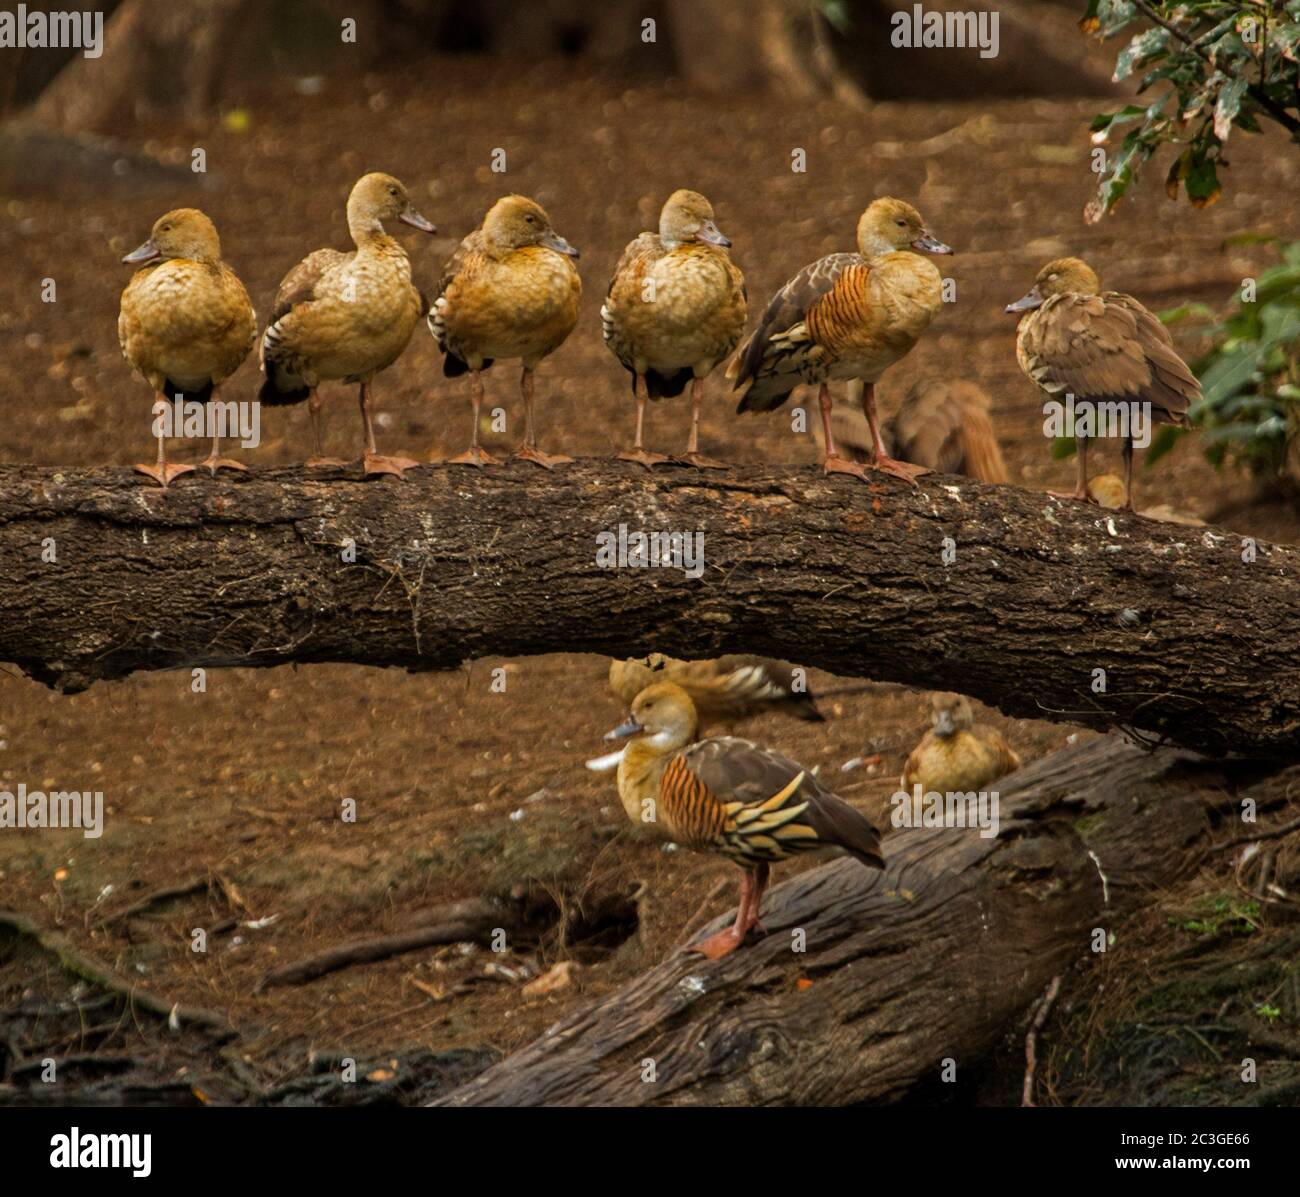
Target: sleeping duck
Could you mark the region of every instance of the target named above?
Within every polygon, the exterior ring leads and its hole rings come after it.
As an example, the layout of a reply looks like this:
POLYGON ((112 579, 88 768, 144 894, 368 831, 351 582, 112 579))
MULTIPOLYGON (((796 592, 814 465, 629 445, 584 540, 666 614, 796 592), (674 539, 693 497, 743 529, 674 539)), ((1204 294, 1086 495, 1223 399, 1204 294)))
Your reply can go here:
POLYGON ((322 456, 319 385, 327 380, 358 384, 363 431, 362 464, 366 475, 398 475, 418 464, 409 458, 378 455, 373 428, 370 392, 374 376, 395 362, 407 346, 418 319, 428 305, 412 282, 409 258, 399 243, 385 232, 384 221, 399 220, 429 234, 436 228, 413 208, 405 187, 393 176, 371 172, 356 182, 347 201, 347 225, 356 249, 346 253, 327 248, 311 252, 282 280, 261 345, 261 361, 266 377, 258 398, 270 407, 308 401, 316 451, 308 466, 345 464, 322 456))
POLYGON ((479 416, 483 393, 482 373, 498 359, 521 359, 521 389, 525 412, 525 437, 515 456, 548 469, 573 459, 542 452, 537 445, 533 411, 535 366, 564 342, 577 323, 581 283, 573 262, 579 252, 553 230, 549 216, 534 200, 512 194, 501 199, 489 210, 480 228, 466 237, 447 263, 428 317, 428 326, 444 355, 444 374, 451 378, 470 372, 473 425, 470 447, 449 462, 481 467, 496 462, 479 444, 479 416))
MULTIPOLYGON (((1075 411, 1102 403, 1128 406, 1130 414, 1145 408, 1154 422, 1186 426, 1188 405, 1202 396, 1199 384, 1175 349, 1166 327, 1134 297, 1118 292, 1102 292, 1095 272, 1079 258, 1062 258, 1044 265, 1027 295, 1004 308, 1007 313, 1021 315, 1017 338, 1017 357, 1023 372, 1047 395, 1055 399, 1072 395, 1075 411)), ((1088 437, 1077 436, 1077 487, 1067 497, 1089 501, 1087 465, 1088 437)), ((1132 510, 1133 436, 1131 422, 1123 446, 1124 473, 1124 509, 1132 510)))
POLYGON ((714 960, 735 950, 759 924, 759 911, 771 864, 803 852, 840 848, 871 869, 883 868, 879 836, 870 822, 857 810, 821 785, 815 776, 795 762, 741 738, 721 737, 695 742, 698 720, 694 705, 682 686, 662 681, 643 690, 632 704, 630 719, 607 734, 606 739, 633 737, 622 755, 617 778, 620 801, 632 822, 651 827, 659 836, 692 849, 722 855, 744 869, 738 912, 733 926, 687 949, 714 960))
POLYGON ((979 791, 993 781, 1019 768, 1022 761, 995 729, 975 723, 969 701, 960 694, 938 693, 932 696, 932 726, 906 760, 901 779, 903 789, 910 791, 919 783, 923 791, 940 793, 979 791))
POLYGON ((632 376, 637 410, 634 449, 618 456, 649 468, 673 459, 643 449, 643 427, 646 401, 677 396, 691 384, 692 421, 687 450, 682 460, 699 468, 726 468, 722 464, 701 455, 697 446, 704 379, 738 345, 747 315, 744 277, 726 252, 731 243, 717 228, 711 203, 697 192, 683 189, 673 193, 661 209, 658 232, 645 232, 628 244, 616 268, 601 315, 605 343, 632 376))
POLYGON ((930 236, 918 211, 903 200, 888 197, 875 200, 863 213, 857 227, 858 253, 833 253, 805 267, 774 295, 756 330, 730 364, 728 375, 743 392, 737 411, 771 411, 781 406, 800 383, 818 384, 825 454, 824 470, 865 477, 873 468, 912 482, 925 469, 888 457, 881 437, 874 399, 874 386, 886 369, 908 353, 930 324, 942 304, 942 278, 936 266, 921 254, 949 254, 952 249, 930 236), (875 452, 871 462, 854 462, 838 453, 831 425, 832 402, 829 381, 862 379, 862 404, 875 452))
MULTIPOLYGON (((152 385, 158 403, 182 396, 211 403, 219 402, 219 387, 241 365, 256 339, 256 317, 247 293, 234 271, 222 261, 219 236, 209 217, 195 208, 170 210, 156 221, 148 240, 121 260, 139 267, 122 293, 118 327, 119 341, 126 361, 152 385)), ((189 464, 168 464, 160 425, 156 463, 135 465, 135 469, 167 488, 172 480, 196 468, 189 464)), ((240 462, 220 456, 219 437, 214 436, 211 451, 203 463, 214 476, 219 468, 246 469, 240 462)))

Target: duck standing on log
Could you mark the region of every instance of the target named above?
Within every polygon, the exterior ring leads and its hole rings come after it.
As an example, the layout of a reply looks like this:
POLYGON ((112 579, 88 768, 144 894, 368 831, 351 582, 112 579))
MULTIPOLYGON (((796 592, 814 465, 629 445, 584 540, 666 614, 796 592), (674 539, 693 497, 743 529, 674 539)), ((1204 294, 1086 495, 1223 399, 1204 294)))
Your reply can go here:
MULTIPOLYGON (((908 391, 895 414, 882 423, 881 434, 890 457, 939 473, 960 474, 990 483, 1005 484, 1010 480, 990 415, 992 400, 980 386, 964 379, 917 382, 908 391)), ((840 406, 832 412, 832 426, 838 451, 850 460, 869 463, 873 452, 870 430, 862 411, 840 406)), ((848 384, 848 398, 861 395, 862 384, 855 380, 848 384)), ((819 440, 823 437, 819 426, 813 425, 819 440)))
POLYGON ((649 468, 674 459, 644 450, 643 429, 646 401, 679 396, 691 384, 692 420, 687 450, 680 460, 699 468, 726 468, 724 464, 701 455, 697 444, 705 378, 735 349, 747 319, 745 279, 727 252, 732 242, 717 228, 711 203, 698 192, 681 189, 671 195, 661 210, 658 232, 644 232, 627 245, 614 273, 601 313, 604 342, 632 376, 637 411, 634 449, 617 456, 649 468))
POLYGON ((537 202, 517 194, 501 198, 487 213, 480 228, 466 237, 447 263, 428 317, 428 326, 444 355, 444 374, 450 378, 470 372, 473 427, 469 449, 448 461, 476 466, 495 464, 495 459, 479 445, 479 416, 483 393, 482 373, 498 359, 521 359, 522 368, 520 384, 525 410, 525 434, 515 457, 548 468, 573 460, 567 456, 546 454, 537 447, 533 411, 535 366, 563 343, 577 324, 581 282, 573 262, 579 252, 555 232, 547 214, 537 202))
POLYGON ((759 910, 771 863, 805 852, 831 848, 843 849, 869 868, 883 869, 879 837, 874 827, 860 812, 822 786, 808 770, 780 755, 742 739, 720 736, 695 743, 698 721, 694 705, 682 686, 662 681, 643 690, 633 702, 630 719, 607 734, 606 739, 634 737, 624 751, 618 770, 618 791, 625 811, 634 823, 652 826, 660 836, 694 850, 720 854, 744 869, 738 912, 733 926, 689 948, 714 960, 735 950, 759 924, 759 910))
MULTIPOLYGON (((211 219, 195 208, 171 210, 155 222, 148 240, 122 259, 123 263, 140 266, 122 294, 118 326, 119 341, 126 361, 152 385, 159 403, 181 396, 209 403, 219 402, 219 386, 238 369, 256 340, 256 317, 247 293, 232 269, 222 261, 220 241, 211 219)), ((193 465, 167 463, 164 436, 160 430, 156 463, 133 467, 166 488, 173 479, 195 469, 193 465)), ((247 469, 242 463, 220 456, 219 437, 214 435, 210 454, 203 463, 214 477, 219 468, 247 469)))
POLYGON ((346 464, 323 456, 318 386, 327 380, 358 384, 363 431, 362 463, 365 475, 398 475, 419 463, 408 458, 378 455, 373 428, 370 393, 373 377, 396 361, 408 344, 419 317, 428 309, 423 295, 412 283, 409 258, 399 243, 385 232, 384 222, 396 219, 431 234, 436 227, 415 210, 402 183, 391 175, 370 172, 355 183, 347 203, 348 229, 356 248, 349 254, 325 247, 308 255, 283 278, 261 345, 261 361, 266 377, 258 398, 269 407, 308 401, 316 450, 308 466, 346 464))
POLYGON ((857 227, 858 252, 829 254, 801 270, 774 295, 756 330, 731 363, 727 373, 744 392, 737 411, 771 411, 781 406, 800 383, 818 384, 825 451, 824 470, 866 477, 869 470, 879 470, 912 482, 925 469, 889 457, 881 436, 874 399, 874 386, 887 368, 909 353, 942 305, 942 278, 936 266, 921 254, 950 254, 951 248, 930 236, 918 211, 905 201, 885 196, 872 202, 863 213, 857 227), (838 454, 831 425, 832 400, 828 382, 854 379, 863 381, 862 405, 872 438, 874 458, 868 463, 853 462, 838 454))
MULTIPOLYGON (((1017 338, 1017 357, 1022 370, 1048 397, 1072 400, 1076 410, 1106 404, 1127 406, 1129 416, 1123 449, 1125 479, 1123 509, 1132 510, 1133 417, 1146 405, 1152 422, 1186 426, 1188 405, 1202 396, 1199 384, 1177 352, 1164 325, 1134 297, 1120 292, 1102 292, 1095 272, 1078 257, 1050 261, 1040 270, 1030 291, 1003 310, 1021 316, 1017 338)), ((1066 497, 1090 500, 1087 469, 1088 437, 1080 435, 1077 439, 1077 488, 1066 497)))
POLYGON ((932 725, 907 759, 901 778, 901 786, 909 792, 918 783, 924 792, 944 793, 977 791, 1021 766, 1020 758, 996 729, 975 723, 970 703, 964 696, 952 693, 938 693, 932 696, 932 725))

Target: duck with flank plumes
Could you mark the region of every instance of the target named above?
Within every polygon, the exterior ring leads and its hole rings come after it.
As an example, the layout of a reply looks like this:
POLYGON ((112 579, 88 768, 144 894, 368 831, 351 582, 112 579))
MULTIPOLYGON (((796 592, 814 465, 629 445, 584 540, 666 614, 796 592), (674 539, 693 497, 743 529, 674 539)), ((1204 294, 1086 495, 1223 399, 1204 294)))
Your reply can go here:
POLYGON ((918 211, 905 201, 887 197, 876 200, 862 213, 857 230, 858 253, 833 253, 805 267, 774 295, 758 327, 729 366, 728 375, 743 392, 737 411, 771 411, 781 406, 800 383, 818 384, 825 454, 824 470, 867 477, 870 470, 882 471, 912 482, 925 469, 889 458, 880 433, 873 388, 884 372, 912 349, 942 305, 942 276, 925 254, 949 254, 953 250, 930 235, 918 211), (872 437, 874 459, 867 463, 853 462, 838 454, 831 424, 832 401, 829 381, 859 379, 863 382, 862 406, 872 437))
POLYGON ((436 227, 415 210, 402 183, 388 174, 370 173, 355 183, 347 203, 348 229, 356 248, 347 254, 327 247, 310 254, 283 278, 261 345, 261 359, 266 378, 258 397, 269 407, 308 401, 316 451, 307 466, 346 464, 323 456, 318 385, 329 380, 358 384, 363 431, 362 463, 365 475, 398 475, 419 463, 405 457, 380 455, 376 450, 370 394, 373 377, 396 361, 408 345, 418 319, 428 307, 422 294, 412 283, 410 262, 402 246, 384 230, 384 222, 396 219, 428 234, 436 227))
MULTIPOLYGON (((219 402, 219 386, 236 371, 250 351, 256 338, 256 316, 244 287, 232 269, 222 261, 220 239, 209 217, 195 208, 172 210, 156 220, 148 240, 121 260, 139 267, 122 294, 118 330, 123 356, 153 387, 157 404, 181 396, 213 404, 219 402)), ((164 436, 160 429, 156 463, 135 465, 135 469, 167 488, 172 480, 195 469, 193 465, 167 463, 164 436)), ((220 456, 219 437, 213 436, 211 452, 203 464, 214 477, 219 468, 246 470, 241 462, 220 456)))
POLYGON ((466 237, 447 263, 428 317, 428 326, 444 355, 444 374, 450 378, 470 372, 473 425, 470 447, 449 462, 477 466, 495 464, 495 459, 479 445, 479 421, 483 392, 482 372, 498 360, 521 359, 520 384, 525 413, 525 433, 515 457, 548 468, 573 460, 566 456, 545 454, 537 445, 534 418, 534 371, 538 363, 562 344, 576 325, 582 284, 573 262, 579 252, 554 231, 549 216, 536 201, 512 194, 497 201, 484 218, 481 228, 466 237))
POLYGON ((629 720, 607 734, 606 739, 632 737, 618 766, 618 792, 625 811, 632 822, 650 827, 660 836, 694 850, 721 854, 743 869, 740 903, 733 926, 687 949, 715 960, 739 948, 751 930, 760 930, 759 911, 771 864, 803 852, 840 848, 871 869, 883 868, 878 832, 861 813, 820 784, 810 771, 782 756, 741 738, 717 737, 694 743, 699 719, 689 695, 675 683, 660 682, 642 691, 633 703, 629 720))
POLYGON ((705 377, 734 350, 743 331, 746 315, 745 278, 729 257, 730 240, 717 228, 711 203, 698 192, 682 189, 673 193, 661 209, 658 232, 645 232, 628 244, 617 266, 601 313, 604 342, 631 374, 637 411, 634 449, 617 456, 649 468, 674 459, 646 451, 642 442, 646 401, 679 395, 691 384, 692 421, 686 454, 679 459, 698 468, 727 468, 699 453, 698 436, 705 377))

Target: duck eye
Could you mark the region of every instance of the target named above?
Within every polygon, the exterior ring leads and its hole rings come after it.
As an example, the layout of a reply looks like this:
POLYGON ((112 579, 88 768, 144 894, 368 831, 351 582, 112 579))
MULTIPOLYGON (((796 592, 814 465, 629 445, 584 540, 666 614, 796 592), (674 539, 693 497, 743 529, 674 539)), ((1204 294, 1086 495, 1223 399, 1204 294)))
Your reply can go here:
POLYGON ((906 227, 906 221, 900 218, 896 220, 896 224, 900 227, 906 227))

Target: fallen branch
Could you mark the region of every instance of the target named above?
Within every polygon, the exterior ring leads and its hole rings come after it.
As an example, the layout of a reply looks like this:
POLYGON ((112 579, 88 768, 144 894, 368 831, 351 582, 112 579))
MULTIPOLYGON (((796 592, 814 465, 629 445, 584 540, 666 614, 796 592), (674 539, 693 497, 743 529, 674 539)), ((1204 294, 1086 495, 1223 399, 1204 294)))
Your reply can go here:
POLYGON ((991 487, 960 477, 926 477, 916 489, 889 478, 864 483, 806 468, 737 468, 719 475, 589 460, 548 473, 523 464, 478 472, 445 465, 414 470, 407 478, 361 482, 354 471, 253 470, 247 478, 186 478, 164 493, 120 469, 68 470, 0 467, 0 555, 8 573, 0 594, 0 658, 67 692, 138 670, 344 661, 417 670, 458 667, 465 659, 571 651, 623 654, 669 649, 678 657, 754 651, 849 675, 962 691, 1018 715, 1129 729, 1204 751, 1294 758, 1300 741, 1300 550, 1261 543, 1244 553, 1241 536, 1169 525, 1007 486, 991 487), (628 534, 659 532, 702 537, 698 578, 675 568, 602 568, 596 558, 621 529, 628 534))

